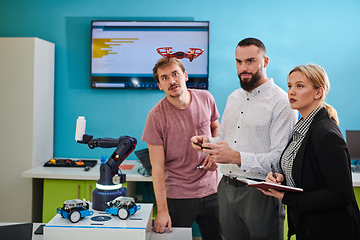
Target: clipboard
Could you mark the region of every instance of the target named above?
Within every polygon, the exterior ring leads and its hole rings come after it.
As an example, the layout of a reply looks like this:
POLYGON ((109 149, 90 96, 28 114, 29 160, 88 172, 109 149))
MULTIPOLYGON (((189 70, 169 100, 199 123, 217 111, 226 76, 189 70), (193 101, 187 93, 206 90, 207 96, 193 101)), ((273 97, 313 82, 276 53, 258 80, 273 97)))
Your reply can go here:
POLYGON ((255 188, 259 188, 264 190, 273 189, 275 190, 285 192, 283 191, 296 192, 303 192, 303 189, 294 187, 277 184, 265 182, 265 181, 260 182, 248 179, 238 177, 236 180, 240 181, 246 184, 247 186, 255 188))

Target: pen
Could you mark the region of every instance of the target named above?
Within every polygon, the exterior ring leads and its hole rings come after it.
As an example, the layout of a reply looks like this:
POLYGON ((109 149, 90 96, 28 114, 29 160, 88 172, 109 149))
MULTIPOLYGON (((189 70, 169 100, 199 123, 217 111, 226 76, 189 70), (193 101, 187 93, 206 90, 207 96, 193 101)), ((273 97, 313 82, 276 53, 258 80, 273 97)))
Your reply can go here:
POLYGON ((274 165, 271 163, 271 168, 273 175, 273 176, 275 179, 276 183, 277 183, 275 171, 274 165))
POLYGON ((206 166, 198 166, 197 169, 201 169, 205 167, 206 166))

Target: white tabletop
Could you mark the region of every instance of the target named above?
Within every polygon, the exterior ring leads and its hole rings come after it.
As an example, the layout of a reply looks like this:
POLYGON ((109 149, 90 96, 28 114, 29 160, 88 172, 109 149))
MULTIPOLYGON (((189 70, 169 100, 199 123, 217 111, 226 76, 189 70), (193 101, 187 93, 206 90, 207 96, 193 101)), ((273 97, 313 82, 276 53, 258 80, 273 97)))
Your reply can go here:
POLYGON ((353 186, 354 187, 360 187, 360 173, 356 172, 357 173, 352 172, 353 186))
MULTIPOLYGON (((65 167, 43 167, 43 164, 34 167, 22 173, 22 177, 29 178, 55 179, 60 179, 83 180, 99 180, 99 171, 100 163, 98 160, 98 164, 93 168, 85 172, 83 168, 65 167)), ((131 170, 122 170, 122 172, 126 174, 127 181, 132 182, 151 182, 153 178, 143 176, 138 173, 138 169, 143 165, 137 160, 126 160, 120 165, 134 165, 131 170)), ((353 186, 356 187, 360 187, 360 173, 356 172, 356 173, 352 172, 353 186)))
MULTIPOLYGON (((43 164, 38 165, 30 169, 23 172, 21 177, 30 178, 55 179, 60 179, 83 180, 98 180, 100 176, 100 162, 98 159, 98 163, 92 168, 88 171, 84 171, 84 168, 74 167, 44 167, 43 164)), ((120 165, 124 167, 129 167, 133 166, 131 170, 122 170, 122 172, 126 174, 126 180, 129 182, 151 182, 153 178, 143 176, 138 173, 138 169, 143 166, 139 161, 135 160, 126 160, 120 165)))

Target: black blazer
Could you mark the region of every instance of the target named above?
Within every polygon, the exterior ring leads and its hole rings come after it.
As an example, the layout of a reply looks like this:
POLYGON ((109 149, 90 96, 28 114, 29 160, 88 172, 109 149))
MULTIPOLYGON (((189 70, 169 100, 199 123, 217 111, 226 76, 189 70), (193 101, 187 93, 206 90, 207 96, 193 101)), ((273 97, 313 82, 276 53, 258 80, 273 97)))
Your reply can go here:
POLYGON ((297 239, 337 239, 335 232, 341 233, 340 239, 360 239, 360 235, 355 238, 351 238, 351 233, 360 234, 360 218, 359 210, 354 196, 350 166, 350 157, 348 151, 347 145, 338 127, 334 121, 329 118, 327 111, 323 107, 315 116, 294 160, 292 172, 296 187, 303 188, 304 192, 297 193, 285 192, 282 202, 287 205, 288 211, 288 216, 289 236, 295 233, 297 234, 297 239), (353 229, 348 231, 349 227, 353 229))

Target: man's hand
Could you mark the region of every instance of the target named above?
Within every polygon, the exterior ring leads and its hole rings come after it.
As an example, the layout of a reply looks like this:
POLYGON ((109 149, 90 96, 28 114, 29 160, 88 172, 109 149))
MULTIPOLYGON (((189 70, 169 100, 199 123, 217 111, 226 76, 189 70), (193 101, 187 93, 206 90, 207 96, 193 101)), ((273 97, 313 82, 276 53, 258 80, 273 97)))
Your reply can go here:
POLYGON ((198 151, 202 151, 202 146, 200 146, 204 143, 210 143, 210 141, 207 135, 203 135, 201 136, 194 136, 191 138, 192 146, 194 149, 198 151))
POLYGON ((154 221, 153 226, 153 230, 158 233, 164 233, 165 231, 165 229, 166 225, 171 233, 172 231, 171 220, 170 216, 168 212, 164 213, 158 213, 154 221))
POLYGON ((203 169, 209 171, 215 171, 218 167, 218 163, 215 162, 210 159, 210 156, 206 156, 206 157, 203 162, 202 165, 204 166, 203 169))
POLYGON ((202 145, 203 149, 202 151, 207 154, 209 155, 211 160, 217 163, 227 163, 236 164, 240 166, 241 164, 241 157, 239 152, 231 149, 229 145, 228 145, 226 141, 221 141, 223 142, 217 142, 216 144, 204 143, 202 145))

